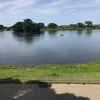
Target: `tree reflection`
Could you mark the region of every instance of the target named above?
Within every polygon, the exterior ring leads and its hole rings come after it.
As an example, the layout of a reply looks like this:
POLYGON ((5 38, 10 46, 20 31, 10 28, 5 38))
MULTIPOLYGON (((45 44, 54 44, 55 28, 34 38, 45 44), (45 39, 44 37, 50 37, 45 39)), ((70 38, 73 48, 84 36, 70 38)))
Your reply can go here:
POLYGON ((92 30, 90 29, 91 30, 86 30, 85 34, 87 38, 88 37, 91 37, 92 35, 92 30))
POLYGON ((79 35, 82 35, 82 30, 77 30, 77 34, 79 35))
POLYGON ((0 29, 0 38, 4 38, 4 31, 1 31, 0 29))
POLYGON ((83 37, 82 36, 83 30, 77 30, 78 39, 79 38, 83 37))
POLYGON ((17 39, 18 42, 23 42, 24 41, 29 44, 30 44, 34 41, 38 40, 40 37, 44 35, 44 32, 43 31, 41 32, 28 33, 16 32, 14 32, 12 33, 15 39, 17 39))
POLYGON ((77 33, 78 37, 81 37, 84 32, 86 34, 84 35, 88 38, 92 36, 92 30, 91 29, 89 30, 77 30, 77 33))
POLYGON ((57 32, 59 31, 56 30, 51 30, 53 31, 48 31, 50 37, 53 38, 57 36, 57 32))

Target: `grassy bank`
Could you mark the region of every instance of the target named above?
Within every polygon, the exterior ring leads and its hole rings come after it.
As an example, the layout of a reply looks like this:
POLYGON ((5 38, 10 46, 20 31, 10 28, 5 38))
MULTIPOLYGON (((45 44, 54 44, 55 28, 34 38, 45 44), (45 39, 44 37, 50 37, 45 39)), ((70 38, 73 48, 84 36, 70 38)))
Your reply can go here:
POLYGON ((0 65, 0 82, 28 82, 35 81, 52 82, 59 82, 64 83, 62 82, 71 83, 100 83, 100 61, 93 61, 95 62, 80 64, 60 64, 46 65, 42 65, 26 66, 18 66, 4 65, 0 65))
POLYGON ((81 28, 77 27, 73 28, 74 27, 59 27, 55 28, 42 28, 41 31, 52 31, 56 30, 54 31, 63 30, 88 30, 93 29, 97 29, 99 28, 89 27, 81 28))

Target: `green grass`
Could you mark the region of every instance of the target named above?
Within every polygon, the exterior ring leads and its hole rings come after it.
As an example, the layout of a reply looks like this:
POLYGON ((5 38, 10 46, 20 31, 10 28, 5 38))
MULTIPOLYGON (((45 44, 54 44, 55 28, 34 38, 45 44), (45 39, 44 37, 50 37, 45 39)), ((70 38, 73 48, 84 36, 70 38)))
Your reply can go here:
POLYGON ((97 29, 96 27, 86 27, 82 28, 78 27, 59 27, 55 28, 44 28, 40 30, 43 31, 52 31, 65 30, 84 30, 97 29))
POLYGON ((53 83, 53 82, 70 83, 100 83, 100 61, 95 61, 90 63, 76 64, 60 64, 46 65, 42 65, 26 66, 20 66, 4 65, 0 65, 0 82, 21 82, 36 81, 49 82, 53 83))

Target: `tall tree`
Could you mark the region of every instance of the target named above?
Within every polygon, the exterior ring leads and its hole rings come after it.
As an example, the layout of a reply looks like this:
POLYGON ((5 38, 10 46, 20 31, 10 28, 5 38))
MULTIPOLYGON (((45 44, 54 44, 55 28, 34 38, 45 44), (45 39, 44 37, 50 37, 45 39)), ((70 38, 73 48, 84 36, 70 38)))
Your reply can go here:
POLYGON ((69 25, 71 29, 72 27, 74 30, 77 26, 77 24, 71 24, 69 25))
POLYGON ((92 27, 93 26, 93 22, 89 21, 85 21, 86 26, 88 27, 92 27))
POLYGON ((23 23, 21 22, 17 22, 17 24, 16 22, 14 26, 13 24, 13 30, 17 32, 23 32, 24 31, 23 27, 23 23))
POLYGON ((50 28, 54 28, 58 27, 58 25, 54 23, 49 23, 48 26, 50 28))
POLYGON ((39 29, 44 28, 44 23, 40 22, 39 24, 38 22, 38 26, 41 28, 39 29))
POLYGON ((85 26, 83 23, 79 22, 78 21, 77 26, 81 28, 85 26))
POLYGON ((0 30, 3 30, 4 28, 4 26, 2 25, 0 25, 0 30))
POLYGON ((24 19, 23 26, 25 32, 31 32, 32 30, 33 21, 30 19, 24 19))
POLYGON ((24 22, 18 22, 13 26, 13 30, 17 32, 27 32, 25 33, 32 32, 39 32, 40 30, 40 28, 38 24, 33 22, 31 19, 24 19, 24 22))

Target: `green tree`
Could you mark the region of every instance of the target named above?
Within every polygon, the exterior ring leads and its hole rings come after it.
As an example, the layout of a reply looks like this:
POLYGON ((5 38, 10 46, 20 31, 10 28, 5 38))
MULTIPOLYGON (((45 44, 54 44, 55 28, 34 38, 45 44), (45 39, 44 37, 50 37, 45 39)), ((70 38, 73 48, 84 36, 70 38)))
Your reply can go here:
POLYGON ((2 25, 0 25, 0 30, 3 30, 4 28, 4 26, 2 25))
POLYGON ((77 26, 77 24, 71 24, 69 25, 71 29, 72 27, 74 30, 77 26))
POLYGON ((13 26, 13 30, 17 32, 27 32, 25 33, 32 32, 39 32, 40 30, 40 28, 38 24, 33 22, 31 19, 24 19, 24 22, 18 22, 14 25, 13 26))
POLYGON ((23 26, 24 31, 27 32, 31 32, 32 31, 33 21, 30 19, 24 19, 23 26))
POLYGON ((49 23, 48 26, 50 28, 54 28, 58 27, 58 25, 54 23, 49 23))
POLYGON ((85 21, 86 26, 88 27, 92 27, 93 26, 93 22, 89 21, 85 21))
POLYGON ((40 30, 40 28, 38 24, 37 23, 33 23, 32 26, 32 32, 39 32, 40 30))
POLYGON ((44 23, 40 22, 39 24, 38 22, 38 26, 41 28, 39 29, 44 28, 44 23))
POLYGON ((78 27, 83 28, 85 26, 84 23, 78 22, 77 25, 78 27))
POLYGON ((13 30, 17 32, 23 32, 24 31, 23 27, 23 23, 21 22, 17 22, 17 24, 16 22, 14 26, 13 24, 13 30))

